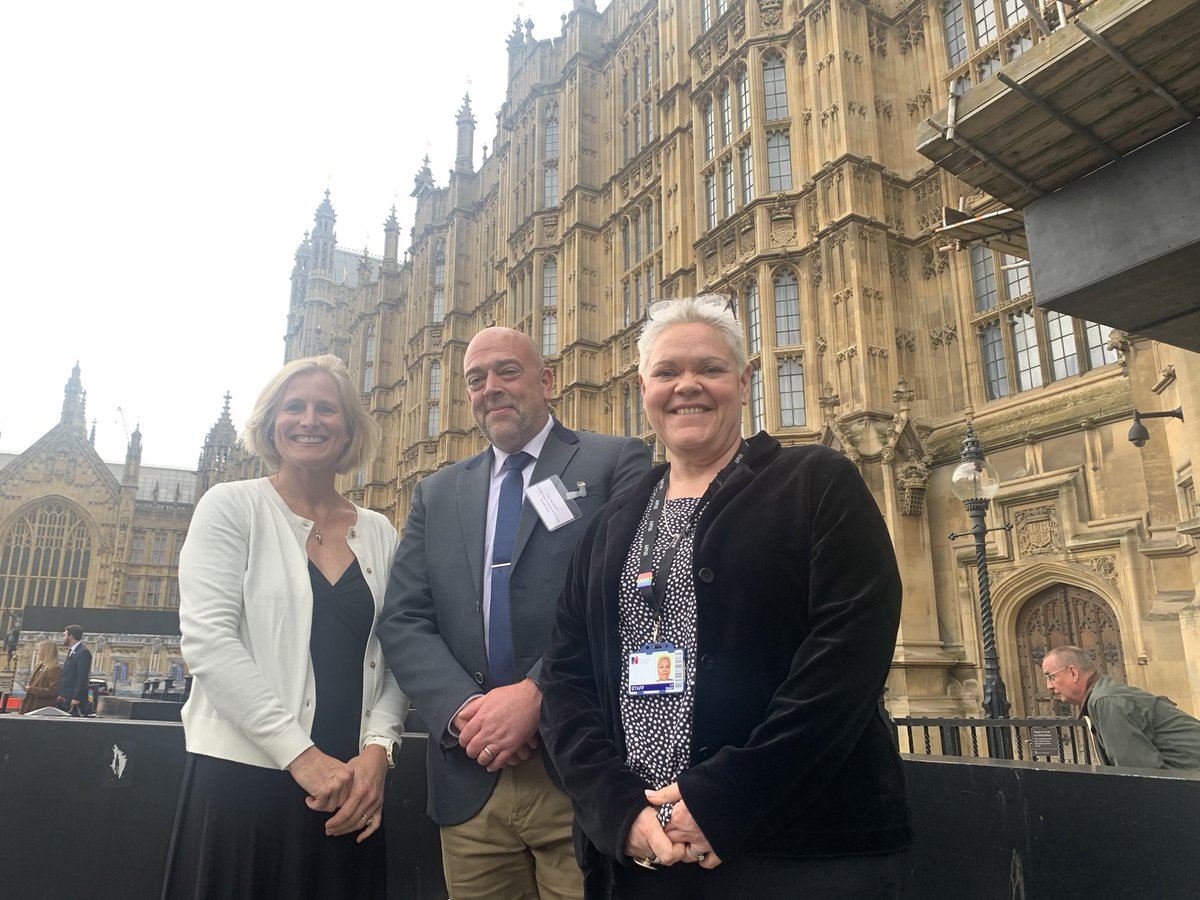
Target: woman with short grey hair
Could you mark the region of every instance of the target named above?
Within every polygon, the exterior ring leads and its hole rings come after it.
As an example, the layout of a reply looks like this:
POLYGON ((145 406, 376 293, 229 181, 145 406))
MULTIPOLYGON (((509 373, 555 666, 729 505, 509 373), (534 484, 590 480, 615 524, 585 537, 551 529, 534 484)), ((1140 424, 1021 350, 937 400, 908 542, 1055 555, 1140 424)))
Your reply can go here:
POLYGON ((572 562, 543 664, 541 734, 576 812, 577 842, 588 899, 803 897, 807 900, 896 900, 904 895, 911 832, 899 757, 877 705, 893 654, 900 614, 901 584, 887 528, 868 489, 852 463, 824 445, 784 447, 767 433, 741 437, 751 376, 740 329, 725 297, 697 297, 654 304, 639 342, 639 377, 646 414, 669 460, 599 512, 586 529, 572 562))

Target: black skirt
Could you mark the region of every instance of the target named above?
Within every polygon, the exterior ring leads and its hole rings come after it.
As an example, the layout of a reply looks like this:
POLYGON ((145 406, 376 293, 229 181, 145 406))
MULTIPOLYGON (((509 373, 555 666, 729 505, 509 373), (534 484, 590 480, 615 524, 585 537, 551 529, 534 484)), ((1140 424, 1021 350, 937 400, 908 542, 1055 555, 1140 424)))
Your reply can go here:
POLYGON ((191 779, 174 844, 174 858, 162 896, 174 900, 253 900, 282 897, 321 900, 384 898, 386 889, 384 828, 380 829, 360 845, 356 843, 357 832, 335 838, 324 835, 324 824, 334 813, 311 811, 305 804, 305 793, 288 773, 195 754, 190 756, 191 779))
MULTIPOLYGON (((334 813, 309 810, 305 803, 306 794, 289 773, 196 754, 189 755, 190 778, 186 776, 163 898, 174 900, 217 900, 285 897, 318 900, 382 898, 386 890, 386 853, 383 827, 361 844, 356 844, 357 832, 337 837, 326 837, 323 826, 334 813)), ((316 682, 316 711, 310 737, 321 751, 346 763, 357 754, 362 700, 362 660, 374 617, 374 602, 357 560, 353 562, 334 585, 310 562, 313 604, 310 650, 316 682)))

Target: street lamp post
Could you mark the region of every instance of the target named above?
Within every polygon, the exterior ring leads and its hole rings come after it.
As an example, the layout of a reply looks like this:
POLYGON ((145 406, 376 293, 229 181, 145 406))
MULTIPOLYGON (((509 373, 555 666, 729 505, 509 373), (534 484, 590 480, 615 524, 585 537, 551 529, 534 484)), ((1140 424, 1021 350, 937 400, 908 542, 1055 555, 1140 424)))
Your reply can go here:
MULTIPOLYGON (((994 469, 986 462, 981 444, 969 422, 968 429, 963 441, 959 464, 952 475, 952 490, 963 503, 971 522, 971 534, 974 539, 978 581, 984 670, 982 707, 987 719, 1009 718, 1010 706, 1001 674, 995 639, 986 548, 986 533, 995 530, 1011 531, 1010 523, 990 530, 986 525, 985 518, 991 500, 999 490, 999 479, 994 469)), ((1012 735, 1008 728, 992 726, 987 729, 988 754, 994 758, 1013 758, 1012 735)), ((966 535, 953 532, 949 537, 953 540, 966 535)))

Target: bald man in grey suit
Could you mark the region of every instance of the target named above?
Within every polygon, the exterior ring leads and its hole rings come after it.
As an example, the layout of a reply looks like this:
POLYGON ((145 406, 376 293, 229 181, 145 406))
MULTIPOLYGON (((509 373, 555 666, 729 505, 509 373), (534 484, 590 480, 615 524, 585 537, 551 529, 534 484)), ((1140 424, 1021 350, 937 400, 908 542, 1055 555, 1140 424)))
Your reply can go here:
POLYGON ((573 432, 549 415, 552 375, 528 335, 507 328, 488 328, 476 335, 466 349, 464 369, 474 417, 491 445, 484 453, 436 472, 416 485, 403 537, 394 562, 378 632, 390 669, 430 729, 427 762, 429 815, 440 825, 447 887, 454 900, 582 898, 582 884, 572 848, 570 805, 538 748, 537 725, 541 698, 538 677, 568 563, 586 522, 607 500, 634 485, 649 468, 651 455, 640 440, 573 432), (513 456, 525 489, 555 475, 571 490, 583 482, 585 492, 576 499, 581 517, 550 531, 527 498, 521 506, 509 563, 494 563, 493 546, 508 458, 513 456), (501 654, 505 675, 497 676, 496 622, 511 624, 511 640, 501 654), (508 603, 492 604, 494 566, 505 567, 508 603))

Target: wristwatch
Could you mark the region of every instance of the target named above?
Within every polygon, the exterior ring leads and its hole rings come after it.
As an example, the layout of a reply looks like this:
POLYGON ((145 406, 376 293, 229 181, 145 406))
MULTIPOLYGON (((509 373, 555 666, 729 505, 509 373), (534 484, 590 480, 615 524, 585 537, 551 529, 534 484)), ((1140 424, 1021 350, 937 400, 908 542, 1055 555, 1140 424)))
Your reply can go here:
POLYGON ((376 745, 381 746, 384 750, 386 755, 387 763, 389 769, 395 768, 396 760, 396 753, 398 749, 398 743, 392 739, 378 736, 368 737, 363 746, 376 745))

